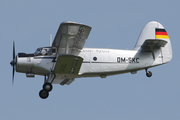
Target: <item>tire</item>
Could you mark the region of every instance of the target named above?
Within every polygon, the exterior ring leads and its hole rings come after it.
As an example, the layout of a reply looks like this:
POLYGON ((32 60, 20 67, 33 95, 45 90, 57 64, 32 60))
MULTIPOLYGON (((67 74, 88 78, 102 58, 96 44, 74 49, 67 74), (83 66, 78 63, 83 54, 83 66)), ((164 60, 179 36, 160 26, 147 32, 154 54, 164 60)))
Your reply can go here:
POLYGON ((43 90, 42 89, 39 93, 40 98, 45 99, 49 96, 49 92, 43 90))
POLYGON ((152 76, 152 72, 151 71, 147 71, 146 75, 147 77, 151 77, 152 76))
POLYGON ((47 82, 45 84, 44 82, 43 89, 45 91, 50 92, 51 91, 53 87, 51 83, 47 82))

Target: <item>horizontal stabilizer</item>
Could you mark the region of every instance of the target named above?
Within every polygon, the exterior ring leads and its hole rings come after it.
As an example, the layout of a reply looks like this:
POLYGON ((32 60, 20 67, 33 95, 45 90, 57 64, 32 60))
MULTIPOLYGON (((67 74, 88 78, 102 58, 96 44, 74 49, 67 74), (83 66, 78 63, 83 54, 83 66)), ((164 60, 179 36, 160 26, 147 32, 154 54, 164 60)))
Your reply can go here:
POLYGON ((56 63, 54 70, 55 74, 57 73, 58 74, 78 74, 83 61, 83 58, 82 58, 78 56, 63 54, 65 55, 59 55, 59 56, 56 63))
POLYGON ((149 39, 145 40, 141 47, 144 48, 145 48, 149 47, 147 48, 152 47, 154 48, 154 47, 158 48, 163 47, 167 44, 167 41, 160 39, 149 39))
POLYGON ((156 48, 164 47, 167 43, 167 41, 160 39, 148 39, 146 40, 145 40, 141 47, 144 49, 150 49, 152 53, 153 58, 155 61, 155 57, 154 50, 156 48))

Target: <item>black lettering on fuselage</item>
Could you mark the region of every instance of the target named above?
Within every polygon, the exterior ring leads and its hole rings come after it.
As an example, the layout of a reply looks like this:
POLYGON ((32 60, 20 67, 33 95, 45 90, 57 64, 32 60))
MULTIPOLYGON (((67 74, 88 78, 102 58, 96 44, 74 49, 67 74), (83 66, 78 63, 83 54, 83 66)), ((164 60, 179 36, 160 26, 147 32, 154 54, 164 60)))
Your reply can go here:
POLYGON ((128 58, 124 57, 117 57, 117 62, 120 63, 139 63, 139 58, 135 58, 127 57, 128 58))
POLYGON ((138 62, 139 58, 136 58, 136 63, 139 63, 139 60, 138 62))
POLYGON ((124 58, 125 59, 121 58, 121 62, 126 62, 126 59, 124 58))

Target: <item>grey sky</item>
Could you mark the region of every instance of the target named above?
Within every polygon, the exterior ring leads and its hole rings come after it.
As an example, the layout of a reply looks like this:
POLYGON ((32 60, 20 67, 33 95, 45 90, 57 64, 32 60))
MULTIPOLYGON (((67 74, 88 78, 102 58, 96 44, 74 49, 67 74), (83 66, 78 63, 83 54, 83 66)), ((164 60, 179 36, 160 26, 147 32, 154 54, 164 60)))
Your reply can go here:
POLYGON ((171 1, 167 0, 140 0, 132 1, 128 0, 124 1, 114 0, 109 1, 97 0, 92 1, 76 0, 50 0, 27 1, 21 0, 1 0, 0 5, 0 28, 1 42, 0 46, 1 54, 1 67, 0 71, 1 75, 0 99, 0 119, 5 120, 20 120, 18 119, 35 120, 39 119, 48 120, 57 120, 61 119, 66 120, 141 120, 180 120, 180 94, 179 59, 179 34, 180 20, 179 13, 180 9, 178 0, 171 1), (44 78, 37 75, 34 79, 26 78, 25 74, 15 73, 15 82, 12 87, 12 68, 9 63, 12 59, 12 44, 14 40, 16 44, 16 55, 18 52, 33 53, 38 47, 49 46, 49 37, 51 33, 54 37, 61 22, 69 20, 86 24, 93 27, 84 47, 112 48, 123 49, 131 49, 133 48, 140 33, 145 24, 151 21, 158 21, 163 25, 168 33, 172 43, 173 53, 173 58, 170 63, 157 67, 149 69, 153 74, 152 78, 147 78, 144 70, 138 72, 134 75, 126 74, 111 76, 104 79, 98 78, 86 78, 76 79, 71 85, 67 86, 54 85, 53 91, 50 94, 49 98, 45 100, 40 99, 38 94, 42 87, 44 78))

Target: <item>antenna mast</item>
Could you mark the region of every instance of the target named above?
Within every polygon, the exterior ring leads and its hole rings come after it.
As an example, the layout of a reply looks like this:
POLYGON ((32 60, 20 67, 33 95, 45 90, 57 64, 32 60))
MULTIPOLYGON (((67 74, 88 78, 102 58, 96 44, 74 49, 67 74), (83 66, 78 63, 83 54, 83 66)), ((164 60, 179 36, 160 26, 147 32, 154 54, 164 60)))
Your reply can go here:
POLYGON ((52 46, 52 34, 50 34, 50 46, 52 46))

